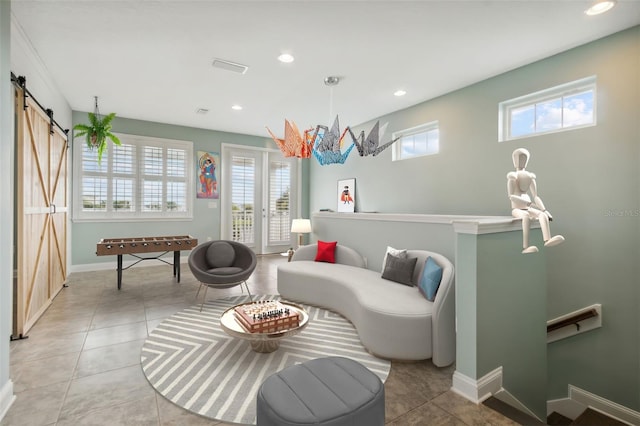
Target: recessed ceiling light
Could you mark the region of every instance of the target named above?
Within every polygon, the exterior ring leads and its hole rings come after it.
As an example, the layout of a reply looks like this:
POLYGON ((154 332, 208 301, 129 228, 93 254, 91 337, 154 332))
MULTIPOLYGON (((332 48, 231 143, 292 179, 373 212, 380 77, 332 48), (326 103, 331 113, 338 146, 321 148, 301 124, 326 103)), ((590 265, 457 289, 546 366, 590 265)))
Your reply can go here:
POLYGON ((615 6, 616 2, 615 0, 601 0, 594 3, 591 7, 587 9, 584 13, 591 16, 600 14, 606 12, 611 9, 615 6))
POLYGON ((394 92, 394 96, 399 97, 403 96, 407 93, 406 92, 405 90, 396 90, 398 91, 394 92))
POLYGON ((234 110, 238 111, 243 109, 244 108, 240 105, 236 104, 231 107, 234 110))
POLYGON ((290 54, 286 53, 284 53, 279 56, 278 55, 278 60, 284 63, 290 63, 294 61, 294 57, 290 54))

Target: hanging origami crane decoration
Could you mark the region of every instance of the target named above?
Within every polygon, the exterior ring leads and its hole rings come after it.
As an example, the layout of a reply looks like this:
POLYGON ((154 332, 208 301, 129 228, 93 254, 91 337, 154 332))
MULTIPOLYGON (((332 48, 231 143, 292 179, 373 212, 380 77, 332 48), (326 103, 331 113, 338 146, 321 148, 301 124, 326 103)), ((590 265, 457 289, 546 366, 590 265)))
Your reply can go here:
POLYGON ((301 134, 294 122, 290 122, 285 118, 285 135, 284 139, 280 139, 275 136, 267 126, 267 129, 272 138, 286 158, 287 157, 310 158, 314 140, 311 134, 311 129, 306 130, 301 134))
POLYGON ((318 125, 313 136, 314 143, 312 147, 312 151, 314 156, 321 165, 336 164, 343 164, 353 148, 355 144, 351 144, 343 154, 341 151, 341 145, 348 128, 340 133, 338 116, 337 115, 333 125, 330 130, 326 126, 318 125))
POLYGON ((369 134, 365 140, 364 131, 360 132, 359 141, 349 127, 348 129, 351 137, 359 152, 360 156, 366 156, 371 155, 375 156, 390 146, 399 139, 399 137, 379 146, 379 142, 383 137, 388 123, 386 123, 380 128, 378 120, 369 133, 369 134))

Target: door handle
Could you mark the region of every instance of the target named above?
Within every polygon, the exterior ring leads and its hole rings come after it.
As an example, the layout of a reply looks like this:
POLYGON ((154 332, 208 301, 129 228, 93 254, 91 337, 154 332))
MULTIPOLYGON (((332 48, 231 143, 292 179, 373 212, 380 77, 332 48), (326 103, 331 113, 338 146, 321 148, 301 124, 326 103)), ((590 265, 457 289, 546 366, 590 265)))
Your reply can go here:
POLYGON ((50 207, 50 214, 55 214, 56 212, 56 208, 55 204, 51 204, 50 207))

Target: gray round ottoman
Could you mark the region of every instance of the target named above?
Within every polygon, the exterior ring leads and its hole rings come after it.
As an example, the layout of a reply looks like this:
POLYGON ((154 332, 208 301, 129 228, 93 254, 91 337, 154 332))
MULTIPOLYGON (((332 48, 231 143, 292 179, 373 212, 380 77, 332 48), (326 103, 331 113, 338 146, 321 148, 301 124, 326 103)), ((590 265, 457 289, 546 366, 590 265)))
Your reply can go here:
POLYGON ((369 426, 384 425, 385 417, 384 385, 378 376, 356 361, 341 357, 325 357, 290 366, 268 377, 261 386, 257 395, 257 426, 319 425, 346 426, 369 426))

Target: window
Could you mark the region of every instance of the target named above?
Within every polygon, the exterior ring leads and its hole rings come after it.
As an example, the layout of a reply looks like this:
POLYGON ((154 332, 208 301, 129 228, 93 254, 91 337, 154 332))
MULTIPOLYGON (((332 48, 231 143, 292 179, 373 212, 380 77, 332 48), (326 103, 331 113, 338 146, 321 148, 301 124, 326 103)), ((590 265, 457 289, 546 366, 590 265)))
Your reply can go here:
POLYGON ((130 221, 156 219, 160 220, 181 219, 188 219, 192 217, 192 189, 194 184, 192 168, 193 146, 191 142, 118 134, 122 144, 120 147, 109 142, 108 150, 99 164, 97 160, 97 151, 89 149, 84 143, 74 151, 75 165, 74 170, 80 170, 81 177, 74 180, 74 221, 108 221, 125 220, 130 221))
POLYGON ((406 159, 435 154, 439 153, 439 123, 435 121, 418 126, 393 133, 392 139, 401 138, 393 145, 392 158, 393 161, 406 159))
POLYGON ((499 103, 499 142, 548 133, 568 130, 595 125, 596 121, 595 95, 596 91, 596 76, 590 77, 499 103))
POLYGON ((239 155, 232 156, 231 177, 232 187, 231 191, 232 203, 232 228, 233 234, 232 239, 239 242, 250 245, 254 243, 254 211, 255 201, 256 159, 251 157, 246 157, 239 155))
POLYGON ((284 159, 281 160, 269 160, 269 215, 268 238, 269 244, 285 244, 289 242, 291 237, 290 233, 291 221, 290 201, 291 185, 291 163, 284 159))

